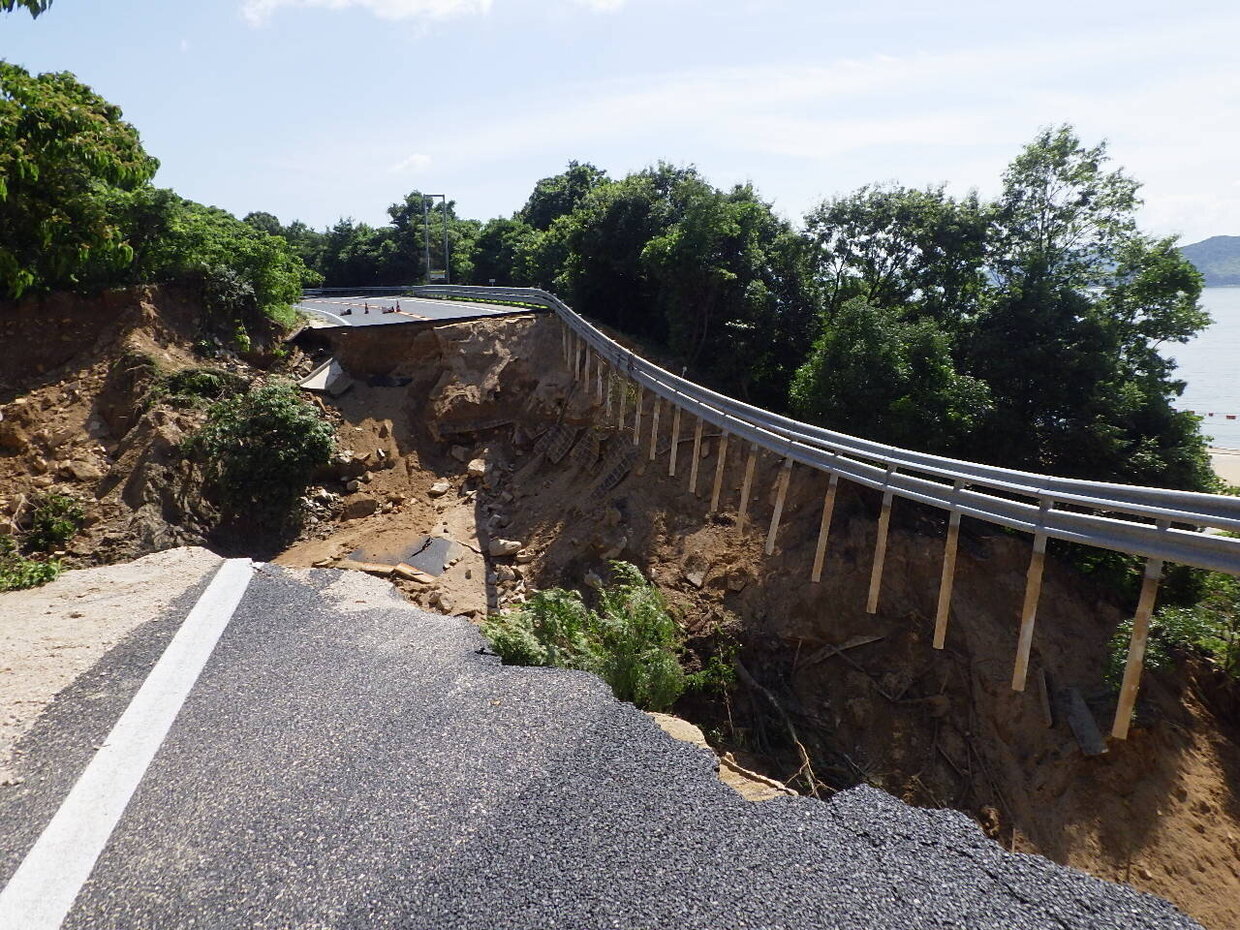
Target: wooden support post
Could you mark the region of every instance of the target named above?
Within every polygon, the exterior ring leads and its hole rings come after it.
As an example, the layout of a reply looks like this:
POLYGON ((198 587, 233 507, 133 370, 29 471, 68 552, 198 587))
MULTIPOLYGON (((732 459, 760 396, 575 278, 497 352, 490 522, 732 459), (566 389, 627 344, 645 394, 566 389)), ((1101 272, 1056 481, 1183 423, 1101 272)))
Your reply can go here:
POLYGON ((639 384, 636 400, 635 417, 633 439, 633 445, 640 447, 640 433, 641 427, 642 409, 644 398, 644 385, 639 384))
POLYGON ((619 396, 618 411, 618 426, 622 432, 624 427, 627 402, 627 397, 629 385, 629 381, 624 378, 619 378, 617 384, 619 396))
POLYGON ((743 535, 746 521, 749 502, 752 490, 752 482, 757 460, 758 448, 757 443, 751 443, 743 480, 742 484, 740 501, 738 509, 737 528, 738 535, 743 535))
MULTIPOLYGON (((1144 579, 1134 619, 1125 669, 1111 734, 1115 739, 1126 740, 1131 719, 1139 688, 1150 621, 1163 567, 1163 560, 1149 559, 1146 564, 1144 579)), ((1159 523, 1165 529, 1166 523, 1159 523)))
POLYGON ((831 473, 826 493, 825 493, 818 537, 811 577, 812 583, 819 583, 821 578, 839 479, 838 474, 831 473))
POLYGON ((696 423, 694 433, 694 439, 689 484, 689 491, 692 495, 697 496, 697 483, 701 453, 701 444, 704 425, 703 419, 699 416, 696 423))
POLYGON ((662 399, 657 393, 654 397, 652 405, 652 422, 650 438, 650 444, 648 456, 648 460, 653 462, 656 459, 658 435, 662 399))
POLYGON ((596 357, 596 390, 597 398, 601 403, 603 399, 604 384, 603 377, 603 370, 604 366, 602 356, 596 357))
POLYGON ((774 546, 780 523, 793 465, 793 461, 790 457, 786 457, 781 467, 777 482, 776 498, 771 521, 766 540, 765 555, 772 555, 774 551, 774 546))
MULTIPOLYGON (((1023 692, 1025 688, 1034 629, 1043 576, 1047 538, 1044 532, 1035 532, 1031 559, 1027 574, 1026 590, 1022 611, 1015 664, 1011 686, 1014 691, 1023 692)), ((1040 507, 1039 524, 1043 523, 1053 502, 1043 499, 1040 507)))
POLYGON ((590 381, 591 353, 589 347, 586 346, 583 353, 583 375, 582 379, 584 392, 589 392, 590 381))
POLYGON ((613 403, 613 382, 614 380, 612 368, 608 365, 603 381, 603 385, 605 402, 605 418, 609 421, 612 415, 613 403))
POLYGON ((580 381, 582 377, 582 370, 584 363, 584 340, 578 335, 576 342, 576 346, 574 368, 574 376, 575 380, 580 381))
POLYGON ((713 512, 718 510, 727 455, 728 437, 727 431, 722 431, 717 450, 716 470, 710 506, 710 510, 713 512))
MULTIPOLYGON (((933 647, 940 650, 944 648, 946 631, 948 624, 958 544, 961 513, 953 508, 949 518, 937 607, 933 647)), ((964 486, 964 481, 957 479, 954 484, 954 490, 958 493, 964 486)))
POLYGON ((678 404, 673 404, 673 418, 671 448, 668 473, 669 477, 675 477, 676 473, 676 467, 680 434, 681 412, 681 408, 678 404))
POLYGON ((562 325, 562 353, 566 367, 569 363, 570 356, 569 347, 569 330, 567 326, 562 325))
MULTIPOLYGON (((893 496, 892 490, 886 490, 883 496, 870 583, 866 612, 870 614, 876 614, 886 553, 893 496)), ((887 481, 895 471, 894 467, 888 467, 887 481)))

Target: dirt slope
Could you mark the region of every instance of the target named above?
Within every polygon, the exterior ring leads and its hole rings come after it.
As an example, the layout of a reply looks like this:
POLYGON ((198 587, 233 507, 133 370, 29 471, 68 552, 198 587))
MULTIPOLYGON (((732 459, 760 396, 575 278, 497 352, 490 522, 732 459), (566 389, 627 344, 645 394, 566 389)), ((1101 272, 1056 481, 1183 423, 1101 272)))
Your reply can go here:
MULTIPOLYGON (((374 500, 375 512, 321 531, 289 549, 280 560, 303 565, 339 557, 372 540, 427 533, 451 536, 473 548, 438 581, 399 582, 421 604, 446 600, 468 615, 522 600, 525 590, 557 584, 586 588, 611 557, 633 560, 660 584, 704 649, 725 633, 741 642, 745 669, 783 706, 807 748, 820 791, 865 780, 919 805, 959 807, 1012 848, 1032 852, 1166 896, 1211 928, 1240 927, 1240 755, 1211 681, 1148 679, 1133 738, 1094 758, 1083 755, 1065 720, 1067 688, 1079 689, 1105 732, 1113 705, 1101 681, 1104 646, 1121 613, 1112 596, 1054 560, 1048 565, 1028 691, 1019 695, 1009 688, 1029 541, 965 524, 947 650, 930 648, 943 538, 943 521, 913 505, 897 503, 879 613, 864 613, 879 501, 867 491, 842 484, 822 584, 808 582, 826 478, 796 469, 774 555, 762 555, 779 462, 760 459, 744 533, 734 519, 744 471, 744 450, 729 449, 722 513, 707 513, 718 445, 707 437, 696 497, 687 492, 691 425, 683 424, 678 478, 667 477, 671 426, 665 412, 656 462, 648 461, 649 408, 635 461, 631 433, 617 433, 593 392, 574 387, 560 360, 559 325, 542 317, 459 324, 378 336, 353 333, 332 348, 359 381, 336 402, 349 443, 382 464, 342 502, 374 500), (518 558, 482 556, 494 537, 522 543, 518 558), (466 463, 485 460, 485 476, 469 477, 466 463), (445 478, 451 490, 434 499, 427 492, 445 478), (608 472, 627 475, 608 490, 608 472)), ((726 706, 689 700, 683 709, 727 747, 766 761, 770 775, 788 780, 802 767, 777 713, 761 693, 739 686, 726 706)))

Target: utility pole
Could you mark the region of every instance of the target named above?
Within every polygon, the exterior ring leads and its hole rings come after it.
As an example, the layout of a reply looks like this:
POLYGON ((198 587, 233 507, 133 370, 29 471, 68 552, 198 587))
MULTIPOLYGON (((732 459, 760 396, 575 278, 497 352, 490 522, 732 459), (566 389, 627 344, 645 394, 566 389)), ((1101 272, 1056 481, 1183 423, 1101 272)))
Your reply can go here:
POLYGON ((421 198, 422 209, 424 221, 424 238, 426 273, 426 282, 429 286, 431 282, 431 264, 429 238, 429 216, 427 208, 427 195, 423 194, 421 198))

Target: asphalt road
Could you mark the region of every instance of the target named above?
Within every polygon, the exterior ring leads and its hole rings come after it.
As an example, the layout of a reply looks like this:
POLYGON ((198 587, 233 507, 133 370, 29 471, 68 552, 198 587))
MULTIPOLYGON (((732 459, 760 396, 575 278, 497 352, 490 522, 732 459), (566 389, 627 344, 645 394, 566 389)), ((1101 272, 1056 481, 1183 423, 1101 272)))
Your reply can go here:
MULTIPOLYGON (((752 805, 716 780, 711 754, 667 737, 643 713, 615 701, 600 680, 580 672, 502 667, 470 623, 413 609, 370 578, 326 570, 300 575, 261 565, 67 915, 66 928, 277 927, 320 928, 868 928, 1078 928, 1091 930, 1196 927, 1164 901, 1032 857, 1005 853, 959 813, 913 809, 872 788, 849 790, 827 802, 790 798, 752 805)), ((0 883, 9 879, 90 750, 73 743, 97 739, 181 612, 174 612, 110 653, 86 685, 58 702, 24 745, 25 784, 0 789, 0 883)))
POLYGON ((478 302, 389 296, 367 296, 359 290, 358 295, 304 299, 294 306, 332 325, 367 326, 439 320, 455 320, 513 313, 517 308, 478 302), (399 312, 393 313, 383 311, 399 307, 399 312))

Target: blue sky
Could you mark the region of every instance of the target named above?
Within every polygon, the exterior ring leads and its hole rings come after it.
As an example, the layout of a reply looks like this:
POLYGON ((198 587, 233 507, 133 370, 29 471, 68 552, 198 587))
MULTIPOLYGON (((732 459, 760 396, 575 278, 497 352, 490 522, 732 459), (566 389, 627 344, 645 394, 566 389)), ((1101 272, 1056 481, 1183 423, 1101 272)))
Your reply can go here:
POLYGON ((1194 240, 1217 234, 1240 235, 1240 3, 1046 0, 1040 4, 941 0, 305 0, 58 0, 37 21, 22 11, 0 17, 0 56, 35 71, 70 70, 122 108, 162 166, 155 182, 240 215, 261 209, 322 228, 342 215, 382 224, 387 206, 412 189, 447 193, 466 217, 505 216, 521 206, 534 183, 576 157, 620 175, 660 160, 694 164, 717 185, 749 180, 794 222, 820 200, 870 182, 947 183, 952 191, 995 193, 1004 166, 1041 127, 1071 121, 1088 144, 1107 139, 1115 162, 1143 183, 1145 228, 1194 240))

